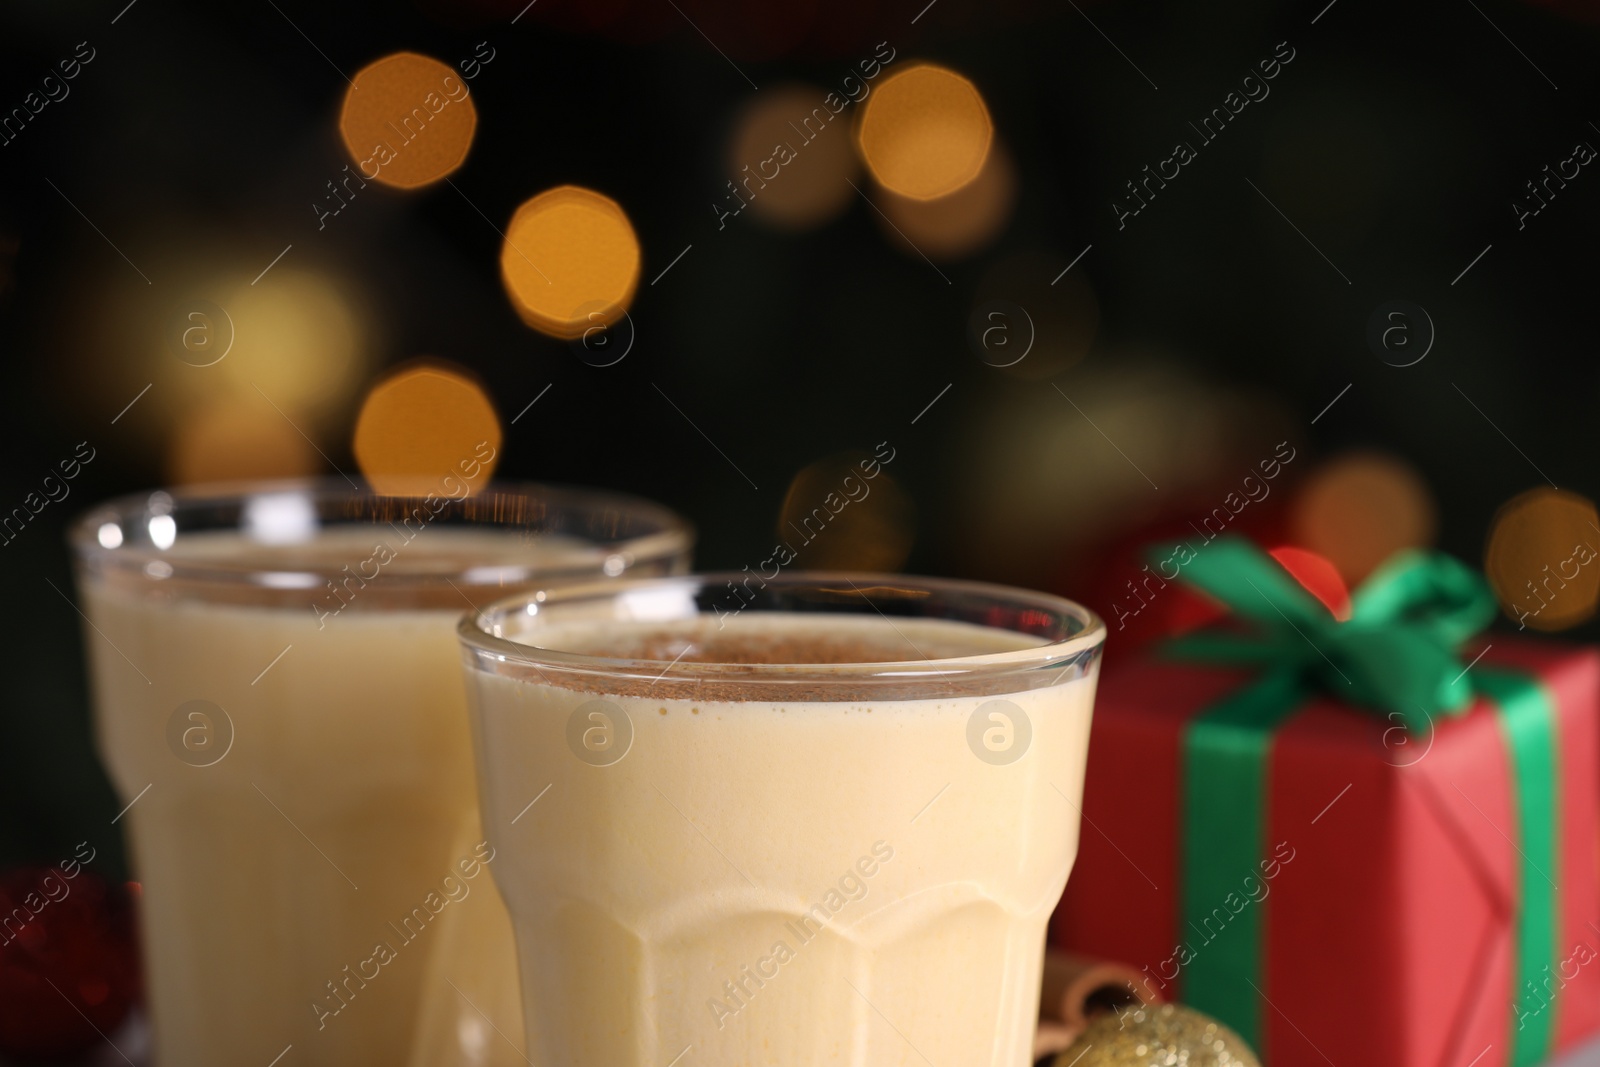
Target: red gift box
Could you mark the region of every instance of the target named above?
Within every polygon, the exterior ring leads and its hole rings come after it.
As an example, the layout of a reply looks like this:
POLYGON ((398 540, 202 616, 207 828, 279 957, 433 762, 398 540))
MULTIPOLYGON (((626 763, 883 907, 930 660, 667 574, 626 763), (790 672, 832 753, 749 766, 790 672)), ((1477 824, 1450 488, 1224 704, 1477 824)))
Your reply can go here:
POLYGON ((1500 702, 1480 694, 1460 717, 1441 718, 1431 736, 1413 735, 1386 715, 1309 690, 1271 730, 1262 779, 1261 863, 1236 874, 1240 890, 1199 927, 1184 920, 1187 798, 1207 781, 1185 781, 1187 735, 1202 714, 1260 678, 1260 671, 1149 658, 1105 670, 1098 688, 1083 806, 1084 826, 1077 863, 1052 925, 1052 941, 1071 950, 1132 963, 1161 994, 1201 1005, 1242 995, 1252 1003, 1255 1042, 1269 1067, 1372 1065, 1395 1067, 1494 1067, 1535 1063, 1600 1028, 1600 737, 1600 659, 1594 651, 1497 637, 1471 672, 1526 675, 1552 721, 1554 781, 1542 783, 1555 825, 1545 854, 1521 840, 1517 762, 1500 702), (1219 989, 1207 955, 1219 951, 1229 922, 1259 932, 1251 989, 1219 989), (1538 903, 1549 910, 1548 938, 1528 936, 1527 909, 1538 903), (1529 852, 1551 856, 1548 872, 1530 861, 1529 852))

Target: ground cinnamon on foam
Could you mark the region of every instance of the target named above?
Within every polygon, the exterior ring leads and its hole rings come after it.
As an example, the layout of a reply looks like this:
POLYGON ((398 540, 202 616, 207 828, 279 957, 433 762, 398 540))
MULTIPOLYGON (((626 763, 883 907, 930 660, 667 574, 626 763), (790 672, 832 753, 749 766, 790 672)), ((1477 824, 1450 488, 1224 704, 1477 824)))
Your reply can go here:
MULTIPOLYGON (((925 659, 931 654, 904 639, 869 640, 858 637, 841 637, 820 633, 735 635, 694 633, 664 630, 635 636, 628 640, 607 644, 591 653, 616 658, 669 662, 765 665, 866 664, 925 659)), ((943 647, 936 654, 950 654, 943 647)))
MULTIPOLYGON (((818 625, 758 633, 722 633, 708 624, 621 634, 600 630, 592 640, 558 641, 560 649, 584 655, 658 663, 661 669, 647 677, 621 677, 571 673, 546 666, 515 671, 527 681, 541 682, 565 689, 615 696, 712 702, 858 702, 1014 693, 1038 684, 1012 674, 964 679, 908 678, 902 681, 862 678, 819 681, 814 678, 784 680, 785 667, 798 677, 815 665, 856 664, 867 665, 976 655, 1001 651, 1004 646, 980 645, 953 633, 940 639, 922 630, 915 639, 893 631, 882 636, 830 634, 818 625), (715 680, 684 676, 684 664, 730 665, 735 669, 719 671, 715 680)), ((1017 634, 1018 649, 1032 642, 1017 634)))

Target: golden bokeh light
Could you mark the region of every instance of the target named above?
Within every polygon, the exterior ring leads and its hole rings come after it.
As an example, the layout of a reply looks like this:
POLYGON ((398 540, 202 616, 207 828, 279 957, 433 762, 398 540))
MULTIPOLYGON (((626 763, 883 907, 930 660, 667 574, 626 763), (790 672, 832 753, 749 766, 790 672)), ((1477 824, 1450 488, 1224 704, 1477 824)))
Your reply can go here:
POLYGON ((1566 629, 1593 617, 1600 595, 1600 563, 1596 563, 1596 546, 1600 546, 1600 519, 1594 503, 1581 495, 1541 486, 1514 497, 1500 508, 1493 519, 1485 553, 1485 570, 1505 614, 1520 625, 1547 632, 1566 629))
POLYGON ((620 205, 604 195, 585 188, 567 185, 548 190, 521 204, 509 224, 500 257, 502 280, 516 310, 528 325, 541 332, 566 340, 580 337, 591 327, 611 325, 623 316, 637 288, 642 253, 634 229, 620 205))
POLYGON ((904 246, 908 255, 922 254, 937 260, 957 260, 980 250, 999 234, 1010 217, 1017 189, 1016 170, 1008 152, 996 143, 976 178, 951 194, 931 200, 914 199, 883 190, 878 203, 887 219, 884 233, 891 242, 904 246))
MULTIPOLYGON (((189 219, 154 215, 147 223, 150 245, 139 265, 157 282, 154 292, 134 273, 131 287, 97 283, 95 310, 62 334, 72 340, 49 366, 51 403, 60 392, 69 398, 62 411, 70 416, 72 403, 115 419, 125 463, 166 471, 174 434, 202 408, 233 405, 252 408, 293 425, 323 449, 344 438, 386 327, 385 318, 373 315, 363 274, 344 272, 320 251, 296 241, 289 253, 246 234, 221 231, 194 236, 189 219)), ((56 320, 73 321, 71 300, 60 300, 48 310, 56 320)))
MULTIPOLYGON (((259 402, 264 399, 297 420, 308 415, 314 418, 340 408, 350 399, 368 370, 369 356, 357 317, 337 285, 325 276, 278 267, 254 285, 243 284, 219 302, 232 338, 231 348, 214 366, 179 368, 201 396, 215 396, 219 384, 235 395, 259 402)), ((163 354, 164 361, 173 362, 171 354, 163 354)), ((223 329, 222 320, 210 326, 223 329)))
POLYGON ((1435 507, 1427 486, 1415 469, 1397 458, 1373 452, 1352 452, 1326 463, 1310 475, 1293 503, 1290 524, 1294 543, 1328 558, 1352 588, 1397 550, 1431 544, 1435 531, 1435 507))
POLYGON ((994 127, 981 94, 970 80, 944 67, 921 63, 889 76, 864 103, 857 136, 863 160, 875 178, 885 189, 904 197, 923 200, 947 196, 976 179, 989 155, 994 127))
POLYGON ((405 368, 380 381, 368 392, 356 423, 351 447, 363 474, 376 492, 389 495, 423 496, 430 494, 460 498, 474 494, 487 485, 497 461, 502 440, 501 426, 492 404, 481 387, 463 373, 439 364, 422 364, 405 368))
POLYGON ((884 460, 893 461, 893 450, 873 454, 854 451, 839 453, 814 462, 797 473, 784 499, 776 529, 779 544, 778 564, 813 570, 894 571, 903 566, 914 542, 916 520, 913 499, 886 473, 884 460))
MULTIPOLYGON (((950 472, 950 505, 941 515, 940 538, 958 565, 1006 583, 1088 588, 1105 580, 1093 561, 1104 559, 1105 545, 1124 541, 1129 530, 1152 529, 1177 518, 1178 508, 1229 510, 1228 493, 1244 493, 1240 481, 1305 421, 1287 410, 1274 393, 1217 384, 1196 373, 1193 356, 1149 347, 1102 346, 1058 387, 1011 389, 998 382, 990 401, 966 411, 943 408, 955 394, 943 398, 917 425, 948 426, 951 447, 962 460, 950 472)), ((1270 509, 1286 498, 1289 482, 1309 461, 1303 448, 1271 484, 1270 509)), ((1037 260, 1054 266, 1038 273, 1046 290, 1069 260, 1052 257, 1037 260)), ((1041 306, 1009 286, 1002 288, 1039 318, 1041 306)), ((1054 291, 1063 290, 1082 269, 1082 263, 1060 279, 1054 291)), ((1263 512, 1254 502, 1239 517, 1248 524, 1263 512)), ((1035 358, 1031 354, 1013 369, 1026 368, 1035 358)))
POLYGON ((339 124, 342 140, 364 179, 400 188, 414 188, 438 181, 459 168, 471 147, 477 123, 476 111, 465 84, 444 62, 411 52, 399 52, 380 59, 357 71, 343 101, 339 124))
POLYGON ((729 169, 733 188, 728 190, 719 210, 738 214, 746 203, 753 215, 778 228, 801 231, 837 217, 855 194, 850 184, 859 170, 847 127, 823 103, 828 91, 805 85, 788 85, 765 90, 739 115, 729 148, 729 169))
POLYGON ((207 403, 176 421, 168 441, 166 461, 167 481, 181 485, 244 480, 255 481, 309 476, 322 469, 322 460, 313 447, 289 421, 266 404, 242 399, 207 403))

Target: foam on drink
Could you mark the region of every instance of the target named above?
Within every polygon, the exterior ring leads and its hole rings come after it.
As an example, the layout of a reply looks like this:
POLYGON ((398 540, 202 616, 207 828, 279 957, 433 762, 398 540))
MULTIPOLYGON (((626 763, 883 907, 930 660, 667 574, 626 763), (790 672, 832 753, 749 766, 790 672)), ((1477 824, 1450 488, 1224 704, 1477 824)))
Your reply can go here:
POLYGON ((172 1066, 270 1061, 288 1049, 283 1064, 406 1063, 424 995, 454 1007, 458 995, 431 975, 508 969, 505 946, 455 938, 460 956, 437 959, 451 928, 472 933, 504 912, 488 872, 496 847, 481 834, 454 624, 462 612, 497 595, 580 576, 594 581, 636 564, 647 574, 681 568, 689 539, 673 517, 642 502, 574 491, 490 492, 462 503, 401 501, 322 487, 296 487, 231 496, 165 497, 117 504, 80 522, 77 543, 98 748, 123 802, 133 870, 142 884, 141 915, 156 1059, 172 1066), (562 522, 597 531, 595 540, 548 532, 562 522), (184 707, 214 708, 190 724, 184 707), (648 548, 631 539, 636 527, 654 538, 648 548), (190 741, 217 745, 196 756, 190 741))
POLYGON ((660 676, 607 677, 545 662, 508 673, 470 672, 486 823, 501 845, 493 872, 508 905, 519 945, 530 1057, 536 1062, 661 1067, 690 1048, 701 1062, 794 1067, 923 1064, 922 1050, 941 1062, 1018 1067, 1030 1062, 1045 926, 1073 863, 1094 669, 1061 671, 1058 684, 1012 679, 1000 692, 928 675, 853 684, 818 683, 804 665, 889 662, 989 655, 1040 645, 1041 638, 939 619, 760 612, 721 627, 706 615, 674 621, 552 621, 517 638, 540 648, 660 663, 660 676), (985 761, 969 744, 974 716, 998 698, 1027 723, 1026 750, 1008 762, 985 761), (616 745, 625 733, 628 748, 615 760, 582 755, 587 738, 616 745))

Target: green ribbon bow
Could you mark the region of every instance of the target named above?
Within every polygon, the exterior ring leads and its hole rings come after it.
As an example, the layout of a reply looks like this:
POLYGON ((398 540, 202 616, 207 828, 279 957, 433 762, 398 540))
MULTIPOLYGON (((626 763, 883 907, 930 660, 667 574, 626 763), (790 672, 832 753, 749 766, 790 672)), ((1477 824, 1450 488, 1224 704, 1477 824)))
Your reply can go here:
POLYGON ((1521 1067, 1541 1062, 1553 1048, 1555 1007, 1534 997, 1542 968, 1558 958, 1556 714, 1546 691, 1527 676, 1462 662, 1459 647, 1491 622, 1497 610, 1493 594, 1478 574, 1447 555, 1414 551, 1398 554, 1371 576, 1352 597, 1350 620, 1341 622, 1268 555, 1245 540, 1224 536, 1206 544, 1182 568, 1180 577, 1225 604, 1247 627, 1242 630, 1213 630, 1172 639, 1163 649, 1167 656, 1227 666, 1260 666, 1260 678, 1198 715, 1187 727, 1184 745, 1181 929, 1190 950, 1183 985, 1186 1001, 1218 1017, 1259 1048, 1263 991, 1262 907, 1229 908, 1245 877, 1266 869, 1267 773, 1274 731, 1316 689, 1399 722, 1413 739, 1427 736, 1437 718, 1463 715, 1480 692, 1496 702, 1509 753, 1522 864, 1518 876, 1511 1065, 1521 1067))
POLYGON ((1260 628, 1254 634, 1204 633, 1176 639, 1167 646, 1170 655, 1222 664, 1256 665, 1294 672, 1297 677, 1316 679, 1326 691, 1349 702, 1389 713, 1420 735, 1439 714, 1459 715, 1470 705, 1474 694, 1456 650, 1493 620, 1497 609, 1491 590, 1474 571, 1447 555, 1412 551, 1394 556, 1352 596, 1350 621, 1341 622, 1267 554, 1243 539, 1225 537, 1208 544, 1182 571, 1182 577, 1260 628))

